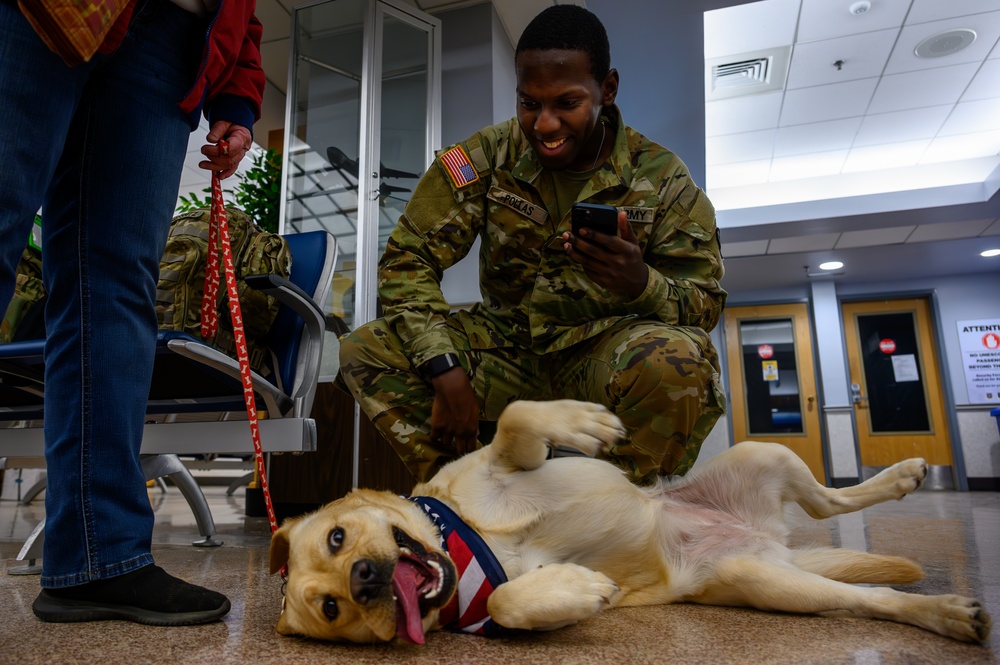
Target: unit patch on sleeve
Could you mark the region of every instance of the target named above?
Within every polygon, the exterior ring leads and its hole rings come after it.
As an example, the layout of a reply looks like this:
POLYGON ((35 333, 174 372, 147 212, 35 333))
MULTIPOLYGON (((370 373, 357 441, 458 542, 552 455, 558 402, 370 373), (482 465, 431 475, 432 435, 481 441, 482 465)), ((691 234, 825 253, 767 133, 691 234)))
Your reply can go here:
POLYGON ((453 183, 456 188, 461 188, 479 180, 478 174, 472 165, 467 154, 461 145, 457 145, 440 156, 441 163, 449 175, 453 183))

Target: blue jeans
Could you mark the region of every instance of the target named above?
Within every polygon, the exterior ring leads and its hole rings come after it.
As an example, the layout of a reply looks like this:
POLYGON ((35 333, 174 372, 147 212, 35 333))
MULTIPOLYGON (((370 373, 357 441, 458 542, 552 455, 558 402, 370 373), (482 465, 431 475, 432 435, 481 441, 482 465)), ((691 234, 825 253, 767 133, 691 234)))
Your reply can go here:
POLYGON ((120 575, 151 563, 152 512, 139 459, 145 409, 153 365, 156 331, 154 299, 160 259, 172 217, 191 126, 177 104, 194 82, 200 60, 204 23, 166 0, 140 0, 126 39, 113 55, 97 55, 88 63, 71 69, 46 47, 10 0, 0 0, 0 173, 0 312, 12 295, 14 270, 28 237, 34 213, 42 206, 43 278, 49 295, 46 311, 44 435, 47 470, 46 515, 42 587, 65 587, 120 575))

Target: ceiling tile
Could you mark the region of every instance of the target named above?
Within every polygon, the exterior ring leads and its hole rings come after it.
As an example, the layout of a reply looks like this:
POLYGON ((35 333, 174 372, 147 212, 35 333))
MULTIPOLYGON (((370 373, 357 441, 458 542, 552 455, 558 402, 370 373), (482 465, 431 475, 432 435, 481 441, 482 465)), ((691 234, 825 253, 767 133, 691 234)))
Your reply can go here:
POLYGON ((200 193, 203 188, 210 187, 210 182, 206 175, 205 171, 185 164, 182 170, 180 182, 181 189, 180 194, 185 194, 192 191, 200 193))
POLYGON ((998 10, 996 0, 914 0, 906 20, 906 24, 922 23, 951 17, 990 12, 998 10))
POLYGON ((289 39, 282 39, 261 44, 261 59, 266 78, 283 93, 287 94, 287 87, 289 72, 289 39))
POLYGON ((782 99, 782 92, 773 92, 710 102, 705 105, 706 136, 715 136, 740 133, 773 128, 777 126, 782 99))
POLYGON ((775 139, 774 156, 777 157, 816 152, 824 152, 849 148, 863 119, 859 117, 783 127, 778 128, 775 139))
POLYGON ((1000 219, 996 219, 981 235, 984 236, 991 236, 1000 235, 1000 219))
POLYGON ((771 239, 768 249, 768 254, 777 254, 810 251, 828 250, 833 249, 840 235, 839 233, 834 233, 786 238, 771 239))
POLYGON ((1000 154, 1000 131, 975 133, 952 136, 940 136, 933 140, 918 163, 925 164, 972 159, 1000 154))
POLYGON ((733 258, 751 256, 757 256, 766 254, 769 240, 762 240, 728 243, 723 241, 721 248, 724 258, 733 258))
MULTIPOLYGON (((1000 10, 987 13, 978 14, 945 20, 909 25, 903 28, 886 68, 886 74, 891 74, 970 62, 980 63, 990 51, 1000 35, 1000 10), (975 30, 977 37, 971 45, 961 51, 937 58, 918 58, 913 51, 919 43, 929 37, 951 30, 961 28, 975 30)), ((950 4, 941 0, 942 5, 950 4)), ((992 9, 996 9, 995 1, 992 9)))
POLYGON ((844 232, 834 247, 838 249, 897 244, 903 243, 916 227, 911 226, 870 229, 844 232))
POLYGON ((714 165, 706 168, 706 189, 717 189, 747 185, 767 183, 771 160, 756 160, 756 161, 714 165))
POLYGON ((809 43, 798 43, 794 47, 786 88, 791 89, 875 77, 882 74, 896 38, 897 30, 885 30, 809 43), (843 61, 839 70, 834 63, 843 61))
POLYGON ((775 129, 706 138, 706 163, 710 165, 735 162, 740 162, 770 158, 773 148, 775 129))
POLYGON ((1000 96, 1000 59, 985 61, 962 96, 961 101, 973 101, 983 99, 994 98, 1000 96))
POLYGON ((847 0, 840 2, 820 2, 810 0, 803 3, 799 24, 798 42, 814 41, 861 33, 901 27, 910 7, 910 0, 877 0, 865 14, 855 15, 848 10, 851 3, 847 0))
POLYGON ((864 146, 935 137, 953 107, 949 105, 865 116, 854 142, 854 146, 864 146))
POLYGON ((787 91, 781 111, 779 126, 784 126, 859 116, 863 115, 870 101, 878 83, 878 78, 859 80, 787 91))
POLYGON ((945 136, 977 132, 985 132, 1000 130, 1000 97, 991 99, 958 103, 940 131, 940 135, 945 136))
POLYGON ((843 173, 873 171, 910 166, 916 164, 930 143, 929 138, 924 140, 908 141, 896 143, 854 148, 850 152, 843 166, 843 173))
POLYGON ((772 161, 769 182, 775 182, 840 174, 848 153, 847 149, 820 153, 813 153, 786 157, 776 158, 772 161))
POLYGON ((941 241, 978 236, 986 230, 994 220, 987 219, 979 220, 919 225, 907 239, 906 243, 941 241))
POLYGON ((291 15, 289 10, 277 0, 257 0, 254 13, 261 22, 264 27, 262 38, 262 44, 278 39, 286 39, 290 37, 291 31, 291 15))
POLYGON ((792 44, 794 40, 800 0, 769 0, 705 12, 704 27, 705 59, 709 59, 792 44))
POLYGON ((975 62, 959 65, 885 76, 880 81, 868 109, 868 113, 881 113, 953 103, 957 101, 972 79, 979 67, 975 62))

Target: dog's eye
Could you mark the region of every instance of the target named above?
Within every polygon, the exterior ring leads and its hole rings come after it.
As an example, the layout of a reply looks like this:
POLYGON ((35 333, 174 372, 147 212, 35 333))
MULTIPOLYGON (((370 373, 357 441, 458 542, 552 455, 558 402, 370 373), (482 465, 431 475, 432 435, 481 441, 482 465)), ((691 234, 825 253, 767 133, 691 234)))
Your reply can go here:
POLYGON ((337 619, 339 615, 339 611, 336 600, 331 597, 327 597, 323 604, 323 613, 331 622, 337 619))
POLYGON ((335 527, 330 533, 328 537, 328 545, 331 553, 335 554, 339 551, 343 544, 344 536, 344 530, 339 527, 335 527))

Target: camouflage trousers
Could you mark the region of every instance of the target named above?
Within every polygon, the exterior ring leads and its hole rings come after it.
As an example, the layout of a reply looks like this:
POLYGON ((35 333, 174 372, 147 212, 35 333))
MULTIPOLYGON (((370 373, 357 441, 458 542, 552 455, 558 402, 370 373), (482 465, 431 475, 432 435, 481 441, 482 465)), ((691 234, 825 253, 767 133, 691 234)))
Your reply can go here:
MULTIPOLYGON (((540 355, 520 348, 471 349, 462 327, 450 320, 448 331, 480 403, 480 420, 495 422, 507 404, 517 400, 575 399, 603 404, 620 417, 628 431, 628 438, 612 449, 606 458, 623 469, 637 485, 649 483, 658 475, 680 475, 691 469, 704 440, 725 410, 725 398, 720 386, 717 355, 707 333, 701 329, 666 325, 659 322, 627 319, 596 336, 564 350, 540 355)), ((434 394, 430 385, 420 376, 404 354, 402 341, 380 318, 358 328, 341 341, 341 380, 419 482, 429 479, 439 468, 456 457, 455 451, 431 443, 428 433, 434 394)))

